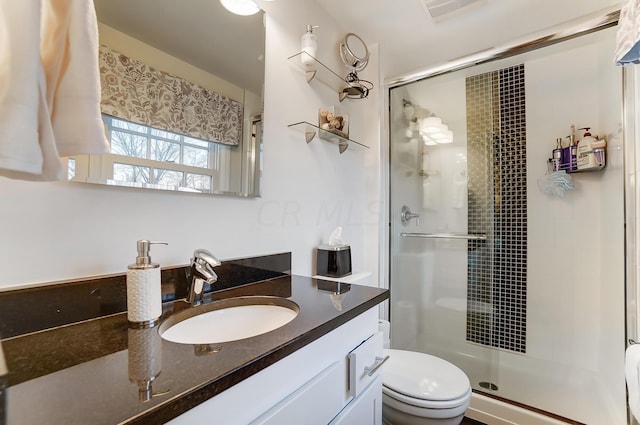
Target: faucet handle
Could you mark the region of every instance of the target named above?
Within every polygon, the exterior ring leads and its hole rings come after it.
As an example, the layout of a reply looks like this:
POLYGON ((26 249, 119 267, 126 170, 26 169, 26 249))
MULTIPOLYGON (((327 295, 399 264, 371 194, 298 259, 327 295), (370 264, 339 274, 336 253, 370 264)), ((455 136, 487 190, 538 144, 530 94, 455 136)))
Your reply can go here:
POLYGON ((197 260, 202 260, 206 263, 212 267, 215 267, 221 265, 221 263, 213 254, 208 251, 204 249, 196 249, 193 255, 192 262, 203 263, 197 260))

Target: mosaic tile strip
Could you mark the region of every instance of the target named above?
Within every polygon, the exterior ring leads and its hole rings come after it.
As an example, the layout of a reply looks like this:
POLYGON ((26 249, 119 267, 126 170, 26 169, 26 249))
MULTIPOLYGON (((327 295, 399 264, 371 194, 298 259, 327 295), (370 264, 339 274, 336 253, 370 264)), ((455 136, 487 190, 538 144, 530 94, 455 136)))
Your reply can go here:
POLYGON ((526 121, 525 117, 524 64, 470 77, 466 81, 467 120, 468 195, 469 202, 468 221, 469 233, 487 234, 487 240, 468 242, 467 340, 490 346, 524 353, 526 349, 526 302, 527 230, 526 163, 526 121))

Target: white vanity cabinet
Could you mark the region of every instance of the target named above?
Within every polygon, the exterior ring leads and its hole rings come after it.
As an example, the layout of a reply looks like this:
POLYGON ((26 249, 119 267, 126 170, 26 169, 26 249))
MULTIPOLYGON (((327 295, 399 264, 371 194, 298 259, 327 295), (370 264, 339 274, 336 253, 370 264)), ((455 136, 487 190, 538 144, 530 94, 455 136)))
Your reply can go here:
POLYGON ((374 425, 381 425, 382 421, 382 380, 380 369, 389 356, 382 357, 383 337, 381 332, 377 332, 349 353, 348 357, 349 363, 349 389, 352 399, 349 403, 329 425, 357 425, 361 424, 374 425))
POLYGON ((381 409, 382 403, 382 378, 379 374, 371 384, 356 398, 350 402, 330 424, 331 425, 382 425, 382 413, 381 409))
POLYGON ((376 357, 380 358, 383 352, 382 339, 378 336, 377 309, 375 306, 297 351, 172 420, 168 424, 177 425, 222 424, 229 425, 286 425, 290 424, 321 425, 356 425, 381 424, 381 381, 377 370, 370 375, 363 368, 375 368, 376 357), (356 366, 363 370, 356 371, 356 366))

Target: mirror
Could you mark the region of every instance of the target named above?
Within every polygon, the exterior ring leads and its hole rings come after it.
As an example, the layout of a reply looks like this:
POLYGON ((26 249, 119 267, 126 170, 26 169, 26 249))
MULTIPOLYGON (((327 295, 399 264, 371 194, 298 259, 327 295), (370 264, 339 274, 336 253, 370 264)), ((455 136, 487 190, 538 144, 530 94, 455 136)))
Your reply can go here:
POLYGON ((78 156, 69 160, 69 181, 134 187, 251 197, 259 196, 262 152, 262 90, 264 78, 264 29, 263 12, 250 16, 233 15, 221 6, 217 0, 94 0, 99 26, 100 44, 156 70, 175 76, 242 104, 242 136, 238 146, 210 142, 155 128, 151 128, 106 115, 104 119, 108 137, 112 145, 112 155, 94 156, 78 156))

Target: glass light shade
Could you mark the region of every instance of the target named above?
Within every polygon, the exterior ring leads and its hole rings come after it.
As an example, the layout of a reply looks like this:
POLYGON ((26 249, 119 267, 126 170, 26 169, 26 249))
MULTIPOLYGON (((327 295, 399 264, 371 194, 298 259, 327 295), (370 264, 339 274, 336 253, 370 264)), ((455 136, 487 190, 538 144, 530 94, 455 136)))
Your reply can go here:
POLYGON ((244 16, 251 15, 258 13, 261 9, 251 0, 220 0, 220 3, 229 11, 235 14, 244 16))
POLYGON ((447 132, 442 133, 444 137, 437 138, 436 141, 437 143, 442 144, 452 143, 453 141, 453 132, 450 130, 445 131, 447 132))
POLYGON ((429 134, 439 132, 442 124, 442 120, 438 117, 433 116, 429 117, 423 119, 421 123, 420 131, 425 134, 429 134))
POLYGON ((437 144, 436 142, 429 137, 427 136, 423 136, 423 140, 425 145, 429 146, 433 146, 437 144))
POLYGON ((448 127, 448 126, 443 124, 443 126, 442 124, 437 132, 430 133, 430 137, 431 137, 435 139, 443 139, 447 137, 448 127))

